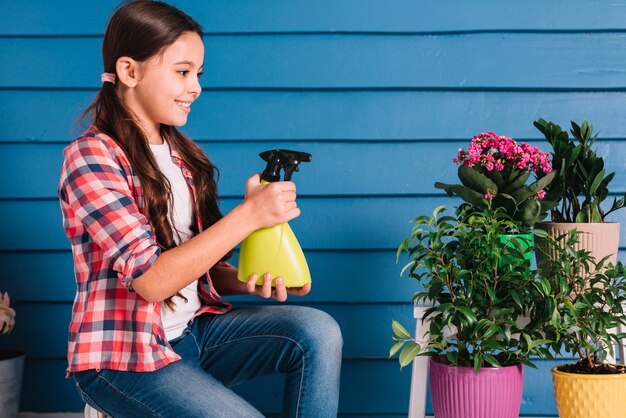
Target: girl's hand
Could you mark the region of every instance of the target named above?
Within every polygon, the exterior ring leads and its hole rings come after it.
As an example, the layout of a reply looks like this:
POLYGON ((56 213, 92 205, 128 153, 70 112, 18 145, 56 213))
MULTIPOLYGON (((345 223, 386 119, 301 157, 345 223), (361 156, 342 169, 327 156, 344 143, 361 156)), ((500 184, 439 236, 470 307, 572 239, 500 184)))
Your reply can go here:
POLYGON ((296 201, 296 188, 295 183, 288 181, 275 182, 264 185, 260 184, 260 175, 257 173, 246 181, 246 190, 243 205, 247 205, 253 215, 253 220, 255 229, 269 227, 287 222, 295 218, 300 215, 300 210, 297 206, 296 201))
POLYGON ((301 296, 308 294, 311 288, 311 284, 307 284, 300 288, 286 288, 281 277, 276 277, 276 285, 274 290, 271 285, 272 281, 272 277, 270 273, 266 273, 263 278, 263 286, 257 286, 256 282, 258 278, 257 274, 252 274, 247 283, 247 290, 249 294, 260 296, 264 298, 273 298, 280 302, 286 301, 288 294, 291 294, 301 296))

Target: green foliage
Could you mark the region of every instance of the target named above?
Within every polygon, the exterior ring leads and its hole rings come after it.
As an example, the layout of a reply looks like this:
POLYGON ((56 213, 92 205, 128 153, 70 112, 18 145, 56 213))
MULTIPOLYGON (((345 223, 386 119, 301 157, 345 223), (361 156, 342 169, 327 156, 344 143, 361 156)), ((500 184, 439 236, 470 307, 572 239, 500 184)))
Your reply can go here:
POLYGON ((545 329, 546 338, 552 339, 551 348, 556 352, 565 351, 579 358, 581 362, 591 367, 605 359, 607 350, 613 357, 613 346, 626 336, 626 334, 616 332, 615 328, 626 323, 624 308, 626 301, 626 290, 625 269, 620 261, 615 265, 606 262, 606 258, 596 261, 588 250, 576 250, 577 234, 575 230, 556 238, 546 236, 542 245, 537 250, 552 248, 557 257, 548 257, 540 266, 541 275, 550 286, 550 297, 543 299, 542 306, 538 307, 550 320, 545 329))
POLYGON ((425 314, 429 321, 428 342, 417 341, 397 322, 392 323, 393 337, 396 342, 390 351, 390 356, 400 351, 400 363, 402 367, 410 363, 416 355, 445 356, 452 365, 479 368, 485 366, 505 366, 520 362, 532 366, 529 356, 536 355, 552 358, 544 346, 548 342, 540 332, 547 318, 535 309, 535 301, 548 297, 550 289, 547 283, 537 278, 527 255, 533 249, 514 237, 509 240, 502 240, 501 235, 517 226, 503 210, 479 209, 470 205, 461 205, 454 216, 442 216, 446 209, 442 206, 436 209, 431 217, 422 216, 413 220, 412 234, 399 245, 398 254, 408 253, 409 263, 402 269, 422 285, 424 290, 415 294, 414 299, 432 304, 425 314), (530 318, 530 323, 522 324, 522 317, 530 318))
POLYGON ((611 207, 605 212, 600 204, 607 198, 609 193, 608 186, 616 173, 605 174, 605 166, 603 158, 597 155, 592 148, 599 135, 593 135, 593 127, 585 119, 580 126, 572 121, 570 131, 574 139, 570 140, 567 133, 559 125, 540 119, 533 124, 542 133, 553 148, 552 157, 552 165, 556 176, 554 180, 546 189, 546 199, 560 201, 560 205, 551 210, 552 222, 574 222, 587 223, 594 222, 598 223, 603 222, 608 214, 625 206, 626 194, 619 199, 615 198, 611 207))

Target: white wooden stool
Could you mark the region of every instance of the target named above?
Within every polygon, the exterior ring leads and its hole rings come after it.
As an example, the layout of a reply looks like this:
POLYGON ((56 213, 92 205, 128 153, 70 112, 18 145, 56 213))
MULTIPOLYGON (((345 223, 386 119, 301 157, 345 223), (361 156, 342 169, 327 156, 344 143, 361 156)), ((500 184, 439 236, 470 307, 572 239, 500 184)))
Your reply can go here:
POLYGON ((96 410, 96 409, 87 404, 85 404, 84 415, 85 418, 106 418, 109 417, 105 414, 96 410))
MULTIPOLYGON (((412 363, 412 372, 410 392, 409 411, 408 418, 425 418, 427 391, 429 361, 430 357, 426 356, 417 356, 412 363)), ((432 305, 422 302, 414 306, 414 316, 416 323, 415 339, 421 344, 422 349, 426 349, 427 337, 427 333, 429 329, 429 320, 423 320, 425 312, 432 305)), ((620 361, 622 364, 626 363, 624 356, 626 349, 626 340, 622 340, 617 349, 620 361)), ((626 327, 622 326, 617 328, 617 332, 626 332, 626 327)), ((606 358, 610 362, 615 362, 614 358, 606 358)))

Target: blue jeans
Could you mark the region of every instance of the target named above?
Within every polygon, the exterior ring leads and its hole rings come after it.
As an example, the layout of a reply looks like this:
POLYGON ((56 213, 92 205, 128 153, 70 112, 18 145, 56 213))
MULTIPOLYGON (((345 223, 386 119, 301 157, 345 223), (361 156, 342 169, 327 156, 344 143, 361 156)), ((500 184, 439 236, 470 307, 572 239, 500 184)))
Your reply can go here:
POLYGON ((167 417, 180 418, 223 417, 242 418, 263 417, 261 413, 232 391, 231 387, 257 377, 282 372, 286 375, 282 416, 298 418, 329 418, 337 415, 342 348, 341 332, 333 318, 321 311, 307 307, 283 305, 235 309, 223 315, 206 314, 197 317, 181 336, 169 342, 182 359, 153 372, 135 372, 108 370, 76 372, 73 376, 83 400, 95 408, 114 418, 131 417, 167 417))

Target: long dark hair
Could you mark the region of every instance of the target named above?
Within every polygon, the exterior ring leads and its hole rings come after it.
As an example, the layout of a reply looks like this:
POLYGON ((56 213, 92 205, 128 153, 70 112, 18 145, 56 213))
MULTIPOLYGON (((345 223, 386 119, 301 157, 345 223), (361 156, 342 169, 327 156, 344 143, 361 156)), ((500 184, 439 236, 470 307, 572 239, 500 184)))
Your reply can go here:
MULTIPOLYGON (((138 123, 135 115, 117 96, 115 83, 104 82, 95 99, 85 111, 81 117, 91 116, 96 127, 102 132, 110 136, 124 151, 139 179, 142 187, 147 217, 154 230, 157 243, 164 251, 176 246, 173 234, 173 223, 172 196, 170 183, 160 171, 149 147, 147 138, 138 123)), ((186 32, 194 32, 202 36, 201 26, 189 16, 171 5, 156 1, 137 0, 123 4, 116 10, 109 21, 103 40, 102 51, 105 72, 116 74, 116 61, 124 55, 141 62, 161 53, 186 32)), ((162 137, 166 138, 170 146, 178 152, 192 174, 197 194, 196 208, 199 212, 204 229, 223 218, 218 205, 216 179, 219 173, 199 146, 172 126, 162 124, 160 129, 162 137)), ((172 296, 165 301, 168 307, 173 308, 172 296)), ((221 259, 226 260, 232 256, 232 250, 221 259)), ((192 229, 198 229, 196 224, 192 229)), ((177 296, 184 297, 178 292, 177 296)))

